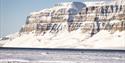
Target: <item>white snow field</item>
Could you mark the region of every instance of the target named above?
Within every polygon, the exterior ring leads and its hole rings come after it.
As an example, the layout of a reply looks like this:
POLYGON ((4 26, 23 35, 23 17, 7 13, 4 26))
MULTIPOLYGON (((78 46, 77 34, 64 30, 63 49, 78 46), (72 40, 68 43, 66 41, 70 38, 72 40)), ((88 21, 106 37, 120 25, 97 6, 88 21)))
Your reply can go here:
POLYGON ((56 48, 58 49, 52 48, 1 48, 0 51, 0 63, 124 63, 125 59, 125 50, 118 50, 102 49, 60 49, 56 48))
POLYGON ((38 48, 117 48, 115 49, 120 48, 125 48, 125 31, 120 32, 118 31, 117 31, 114 33, 104 30, 103 30, 96 34, 92 37, 91 38, 89 33, 81 33, 79 30, 77 31, 78 30, 71 32, 70 33, 65 31, 60 32, 57 34, 46 33, 43 37, 42 34, 38 35, 37 35, 34 33, 24 34, 20 36, 18 36, 15 38, 11 40, 7 40, 9 41, 7 42, 2 46, 5 47, 29 47, 33 48, 31 47, 38 48))

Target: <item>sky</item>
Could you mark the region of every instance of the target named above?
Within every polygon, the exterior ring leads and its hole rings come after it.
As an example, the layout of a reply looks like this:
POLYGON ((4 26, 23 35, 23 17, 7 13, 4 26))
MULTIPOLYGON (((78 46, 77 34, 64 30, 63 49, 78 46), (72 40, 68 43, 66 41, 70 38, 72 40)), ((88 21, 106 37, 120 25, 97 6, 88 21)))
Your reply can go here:
POLYGON ((45 8, 49 8, 53 6, 54 6, 54 4, 63 2, 67 2, 78 1, 82 2, 85 0, 0 0, 0 37, 6 36, 6 35, 14 33, 19 31, 22 26, 23 25, 24 25, 26 21, 26 17, 32 12, 41 10, 45 8))

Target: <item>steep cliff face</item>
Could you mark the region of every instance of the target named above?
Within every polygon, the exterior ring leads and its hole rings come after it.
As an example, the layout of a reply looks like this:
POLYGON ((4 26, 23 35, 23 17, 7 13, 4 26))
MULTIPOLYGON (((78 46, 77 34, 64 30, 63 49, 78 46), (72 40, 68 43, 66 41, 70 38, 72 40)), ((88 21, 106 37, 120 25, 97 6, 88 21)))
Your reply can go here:
POLYGON ((31 13, 31 15, 27 17, 27 20, 25 26, 21 28, 20 32, 30 32, 35 31, 37 33, 42 33, 48 31, 52 32, 57 32, 62 30, 65 29, 70 32, 74 30, 80 29, 84 32, 88 31, 89 32, 96 33, 100 31, 101 30, 106 30, 115 31, 119 30, 120 31, 125 30, 125 5, 118 5, 111 3, 110 3, 106 5, 105 3, 107 2, 101 2, 105 5, 99 5, 100 2, 90 2, 83 3, 79 2, 70 2, 68 3, 64 3, 58 4, 55 6, 51 8, 41 10, 41 11, 31 13), (90 4, 94 4, 92 5, 90 5, 90 4))
POLYGON ((41 32, 51 30, 51 31, 54 30, 58 30, 62 29, 63 26, 67 26, 68 24, 66 23, 71 22, 72 22, 74 18, 75 15, 79 13, 82 9, 84 6, 85 8, 85 4, 84 4, 80 2, 71 2, 67 3, 55 4, 57 5, 51 8, 45 9, 44 9, 40 11, 31 13, 31 15, 27 17, 26 26, 25 24, 23 28, 22 26, 21 32, 30 32, 35 30, 37 33, 38 31, 41 32))
POLYGON ((21 29, 19 33, 16 37, 17 38, 12 39, 3 46, 6 47, 45 47, 53 48, 57 47, 64 48, 102 48, 125 48, 125 46, 122 44, 125 44, 125 39, 124 41, 125 35, 125 5, 121 4, 116 4, 116 2, 110 2, 109 1, 107 5, 105 0, 101 2, 72 2, 56 4, 54 7, 45 9, 35 12, 33 12, 28 16, 25 24, 21 29))

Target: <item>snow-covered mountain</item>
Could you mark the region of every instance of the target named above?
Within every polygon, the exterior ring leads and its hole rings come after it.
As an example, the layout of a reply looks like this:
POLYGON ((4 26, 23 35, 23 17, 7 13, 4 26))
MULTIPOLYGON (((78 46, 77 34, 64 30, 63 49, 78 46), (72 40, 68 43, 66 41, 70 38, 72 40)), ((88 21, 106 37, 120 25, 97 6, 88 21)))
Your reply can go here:
POLYGON ((0 42, 2 47, 27 47, 46 48, 125 48, 125 4, 119 4, 115 1, 108 2, 106 1, 103 1, 99 2, 71 2, 61 3, 57 4, 51 8, 47 8, 42 10, 30 13, 30 14, 27 18, 25 25, 24 24, 20 31, 14 34, 9 35, 5 37, 1 38, 0 42))

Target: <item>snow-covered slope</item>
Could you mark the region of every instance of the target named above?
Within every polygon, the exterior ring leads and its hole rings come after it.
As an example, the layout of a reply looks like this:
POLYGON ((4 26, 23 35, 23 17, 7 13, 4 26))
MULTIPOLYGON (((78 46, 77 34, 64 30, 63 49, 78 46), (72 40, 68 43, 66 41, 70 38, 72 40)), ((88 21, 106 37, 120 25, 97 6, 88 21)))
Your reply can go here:
MULTIPOLYGON (((43 48, 125 48, 125 18, 124 13, 125 8, 124 7, 116 12, 111 12, 111 8, 108 13, 109 14, 104 15, 98 10, 102 10, 102 7, 100 6, 105 6, 100 4, 105 4, 105 1, 101 1, 103 2, 87 2, 83 3, 79 2, 70 2, 57 4, 53 7, 52 8, 48 8, 38 11, 30 13, 30 16, 27 17, 27 20, 25 25, 21 28, 20 32, 5 37, 0 40, 0 44, 3 44, 0 46, 7 47, 24 47, 43 48), (94 8, 92 6, 96 6, 95 11, 94 8), (85 9, 88 8, 88 10, 85 9), (91 10, 92 9, 94 10, 91 10)), ((108 2, 111 4, 110 5, 115 5, 113 1, 113 3, 108 2)), ((104 9, 106 9, 105 7, 104 9)))
POLYGON ((66 31, 60 32, 57 34, 46 33, 43 37, 42 34, 37 35, 33 33, 25 34, 24 34, 19 37, 17 37, 9 42, 8 42, 3 46, 6 47, 29 47, 33 48, 31 47, 42 48, 125 48, 125 31, 120 32, 118 31, 117 31, 114 33, 104 30, 101 31, 93 36, 94 37, 90 37, 90 34, 88 33, 82 33, 78 31, 74 31, 69 33, 69 32, 66 31))

